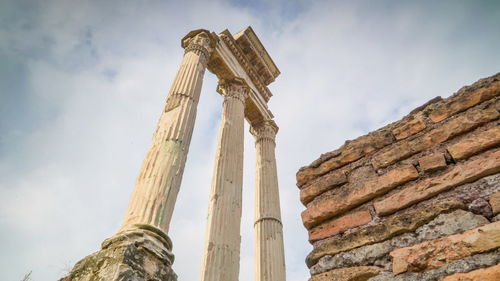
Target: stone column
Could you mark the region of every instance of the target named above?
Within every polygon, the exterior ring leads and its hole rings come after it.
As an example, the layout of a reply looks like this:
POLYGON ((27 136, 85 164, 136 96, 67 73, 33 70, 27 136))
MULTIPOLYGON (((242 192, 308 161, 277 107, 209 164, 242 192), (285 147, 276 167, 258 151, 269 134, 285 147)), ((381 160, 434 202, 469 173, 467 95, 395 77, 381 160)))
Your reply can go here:
POLYGON ((69 274, 59 281, 85 281, 96 280, 119 281, 125 280, 144 281, 176 281, 177 277, 171 267, 173 263, 172 244, 167 234, 171 217, 180 185, 194 125, 197 106, 201 90, 203 76, 210 56, 217 39, 206 30, 195 30, 182 39, 182 46, 185 50, 184 58, 169 93, 166 104, 153 137, 153 143, 144 161, 128 206, 123 224, 119 232, 103 242, 101 250, 86 257, 77 263, 69 274))
POLYGON ((275 153, 275 138, 278 128, 273 120, 269 120, 251 126, 250 132, 256 137, 257 162, 256 173, 256 200, 254 229, 255 233, 255 281, 285 281, 285 267, 283 237, 280 206, 275 153))
POLYGON ((241 80, 219 81, 218 92, 224 96, 223 109, 221 122, 210 198, 204 255, 202 263, 201 281, 237 281, 239 276, 240 246, 240 227, 241 221, 243 166, 244 126, 244 113, 245 101, 248 95, 249 88, 241 80))
POLYGON ((180 186, 195 121, 197 108, 204 74, 208 60, 217 40, 207 30, 197 30, 189 33, 182 41, 182 47, 186 49, 183 59, 167 98, 165 106, 154 134, 151 147, 143 163, 132 194, 121 229, 122 231, 133 228, 138 224, 154 226, 167 233, 180 186))

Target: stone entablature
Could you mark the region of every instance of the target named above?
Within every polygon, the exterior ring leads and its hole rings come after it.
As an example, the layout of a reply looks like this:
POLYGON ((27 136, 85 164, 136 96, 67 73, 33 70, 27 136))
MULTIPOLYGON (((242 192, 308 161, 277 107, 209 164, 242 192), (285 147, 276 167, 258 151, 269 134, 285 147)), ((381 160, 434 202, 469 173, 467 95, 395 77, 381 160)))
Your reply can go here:
MULTIPOLYGON (((280 72, 279 70, 270 56, 251 27, 249 27, 234 35, 234 38, 248 61, 249 61, 259 78, 264 84, 266 86, 275 81, 275 78, 279 76, 280 72)), ((269 96, 267 100, 271 97, 269 96)))
POLYGON ((406 117, 369 134, 347 142, 341 148, 325 154, 308 166, 301 168, 297 174, 297 184, 300 189, 300 200, 306 207, 302 214, 302 220, 309 233, 309 240, 314 248, 307 258, 306 262, 312 274, 311 281, 330 280, 410 281, 425 280, 489 280, 499 272, 500 251, 500 73, 462 88, 454 95, 445 99, 437 98, 413 111, 406 117))
POLYGON ((236 41, 229 31, 227 29, 218 35, 219 39, 214 52, 208 64, 208 69, 215 74, 220 79, 232 79, 236 77, 243 79, 247 84, 251 90, 249 94, 250 98, 245 107, 245 117, 251 124, 258 123, 265 120, 271 120, 274 116, 267 106, 268 101, 272 95, 269 89, 264 83, 254 67, 246 58, 244 53, 238 45, 236 41))

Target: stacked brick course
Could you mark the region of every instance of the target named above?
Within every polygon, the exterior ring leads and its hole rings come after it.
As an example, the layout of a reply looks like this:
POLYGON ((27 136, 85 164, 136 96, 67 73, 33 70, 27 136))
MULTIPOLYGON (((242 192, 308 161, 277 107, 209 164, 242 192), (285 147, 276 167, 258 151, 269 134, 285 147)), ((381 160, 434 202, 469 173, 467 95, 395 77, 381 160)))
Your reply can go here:
POLYGON ((312 274, 311 281, 334 280, 406 280, 500 280, 500 160, 500 73, 463 88, 447 99, 437 98, 412 112, 401 120, 344 144, 341 148, 323 155, 308 166, 301 168, 297 174, 297 184, 300 189, 300 200, 307 208, 302 214, 303 222, 309 233, 309 240, 315 247, 305 260, 312 274))

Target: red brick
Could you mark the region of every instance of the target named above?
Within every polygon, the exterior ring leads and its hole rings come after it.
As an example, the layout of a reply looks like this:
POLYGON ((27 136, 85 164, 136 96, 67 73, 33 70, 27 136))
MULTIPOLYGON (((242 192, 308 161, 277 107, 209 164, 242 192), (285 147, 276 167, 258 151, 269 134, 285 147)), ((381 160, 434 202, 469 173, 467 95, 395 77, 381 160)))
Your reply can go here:
POLYGON ((326 154, 309 166, 300 169, 296 176, 297 180, 297 186, 302 186, 306 183, 328 172, 346 165, 361 158, 366 155, 383 147, 393 142, 393 138, 391 133, 385 130, 380 130, 365 136, 360 137, 352 141, 346 142, 346 144, 337 150, 326 154))
POLYGON ((441 143, 455 136, 471 130, 487 122, 497 119, 500 115, 498 111, 493 106, 483 109, 474 109, 459 115, 455 118, 446 122, 441 126, 435 128, 418 138, 410 140, 404 140, 391 146, 389 150, 382 151, 374 155, 372 159, 372 164, 375 169, 384 168, 398 161, 409 157, 417 153, 441 143))
POLYGON ((412 165, 404 165, 388 172, 371 181, 366 182, 359 188, 353 188, 347 185, 341 188, 343 192, 339 192, 325 199, 318 202, 313 202, 302 214, 302 220, 307 229, 310 229, 321 222, 334 216, 345 212, 363 203, 389 191, 395 187, 414 179, 418 177, 418 173, 412 165))
POLYGON ((443 168, 447 166, 445 158, 443 154, 441 153, 433 153, 435 154, 428 155, 423 157, 418 160, 419 161, 419 165, 422 171, 427 172, 437 170, 443 168))
POLYGON ((464 159, 497 145, 500 144, 500 127, 495 127, 488 130, 475 134, 473 134, 457 143, 450 146, 447 149, 450 154, 455 160, 459 160, 464 159))
POLYGON ((426 179, 399 191, 384 199, 374 203, 375 210, 380 215, 387 215, 434 196, 442 192, 450 189, 456 186, 471 182, 483 177, 500 172, 500 150, 496 150, 491 152, 483 154, 478 158, 468 162, 458 164, 440 176, 426 179))
POLYGON ((455 114, 465 110, 482 102, 490 99, 500 94, 500 82, 496 82, 491 84, 487 87, 478 89, 467 93, 457 95, 447 99, 442 102, 429 114, 429 118, 434 122, 438 122, 443 120, 455 114))
POLYGON ((372 216, 368 210, 361 210, 359 211, 353 212, 332 220, 331 220, 311 229, 309 232, 309 241, 312 242, 326 238, 337 234, 345 231, 351 228, 359 226, 366 224, 372 220, 372 216))
POLYGON ((416 272, 438 268, 450 262, 468 257, 474 254, 485 252, 500 247, 500 222, 496 222, 481 227, 463 232, 463 233, 425 242, 408 247, 396 249, 389 254, 393 257, 393 272, 397 274, 408 271, 416 272))
POLYGON ((401 140, 413 135, 421 131, 426 128, 425 122, 423 121, 422 117, 417 117, 411 120, 410 120, 403 123, 392 131, 393 134, 397 140, 401 140))
POLYGON ((347 177, 343 171, 338 170, 330 173, 319 178, 309 185, 304 187, 300 190, 300 198, 301 202, 305 205, 311 201, 317 196, 324 192, 347 182, 347 177))

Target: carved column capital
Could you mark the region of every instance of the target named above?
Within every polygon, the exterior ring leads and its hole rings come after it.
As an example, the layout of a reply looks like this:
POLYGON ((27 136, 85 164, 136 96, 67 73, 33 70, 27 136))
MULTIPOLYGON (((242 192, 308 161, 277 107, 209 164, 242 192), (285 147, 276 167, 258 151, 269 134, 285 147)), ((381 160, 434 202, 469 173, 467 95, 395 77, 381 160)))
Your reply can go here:
POLYGON ((250 128, 250 133, 256 138, 256 142, 257 142, 263 139, 267 139, 273 142, 275 142, 275 138, 279 128, 276 124, 274 120, 266 120, 256 124, 252 124, 250 128))
POLYGON ((237 99, 244 104, 249 95, 250 89, 243 80, 237 78, 233 79, 220 79, 217 87, 217 91, 224 97, 225 101, 233 98, 237 99))
POLYGON ((182 39, 181 46, 185 49, 185 53, 192 52, 190 51, 198 52, 201 54, 203 54, 205 63, 207 62, 209 58, 215 47, 216 43, 218 39, 214 36, 207 30, 199 29, 201 30, 194 30, 189 33, 182 39))

